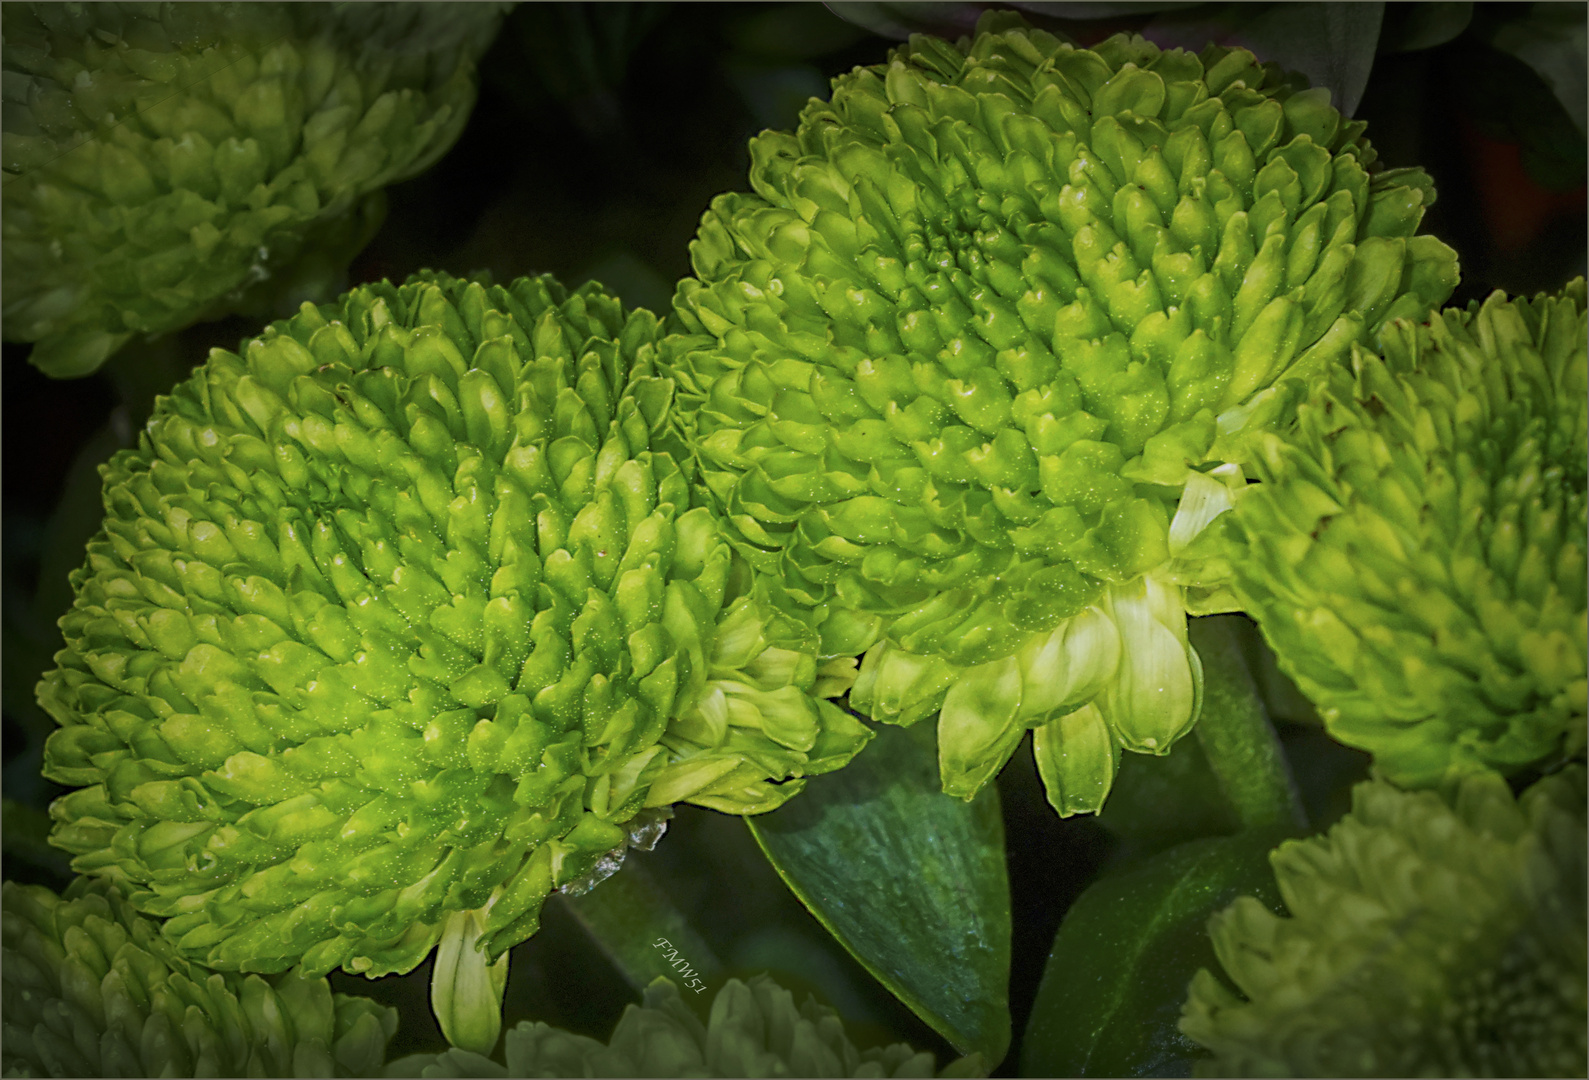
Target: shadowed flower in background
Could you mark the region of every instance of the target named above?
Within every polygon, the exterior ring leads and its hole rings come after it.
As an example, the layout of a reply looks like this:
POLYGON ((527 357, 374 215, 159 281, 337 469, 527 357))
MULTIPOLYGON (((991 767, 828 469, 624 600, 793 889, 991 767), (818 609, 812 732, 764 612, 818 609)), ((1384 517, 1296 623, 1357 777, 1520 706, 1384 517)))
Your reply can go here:
POLYGON ((385 209, 381 188, 427 168, 451 146, 465 125, 475 98, 475 62, 489 45, 509 4, 192 3, 173 4, 7 4, 5 9, 4 250, 6 340, 35 342, 31 361, 52 376, 79 376, 93 371, 134 335, 157 335, 234 312, 270 317, 305 300, 326 301, 342 287, 344 269, 379 227, 385 209))
POLYGON ((1449 802, 1434 793, 1407 794, 1380 780, 1358 786, 1351 814, 1322 837, 1285 842, 1270 858, 1289 917, 1274 915, 1257 900, 1246 896, 1210 921, 1218 959, 1242 998, 1205 969, 1195 977, 1181 1026, 1186 1034, 1216 1054, 1200 1076, 1582 1076, 1586 1070, 1585 875, 1585 788, 1583 767, 1575 765, 1534 785, 1517 801, 1497 774, 1483 773, 1462 780, 1449 802))

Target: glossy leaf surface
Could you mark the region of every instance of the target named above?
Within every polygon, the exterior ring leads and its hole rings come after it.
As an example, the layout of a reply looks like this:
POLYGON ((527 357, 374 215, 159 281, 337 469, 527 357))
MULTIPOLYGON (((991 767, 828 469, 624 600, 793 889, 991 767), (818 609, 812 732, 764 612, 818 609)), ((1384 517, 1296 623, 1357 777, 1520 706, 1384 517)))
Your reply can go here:
POLYGON ((1101 879, 1081 896, 1060 926, 1025 1035, 1020 1074, 1028 1076, 1117 1076, 1190 1075, 1192 1064, 1205 1054, 1179 1032, 1177 1024, 1189 981, 1199 968, 1210 967, 1214 954, 1206 929, 1208 918, 1240 894, 1255 895, 1275 911, 1281 907, 1267 855, 1287 834, 1283 829, 1268 829, 1181 844, 1126 873, 1101 879))
POLYGON ((970 803, 941 794, 931 724, 907 729, 879 727, 874 742, 845 770, 811 781, 800 798, 771 813, 746 820, 774 867, 813 914, 886 987, 963 1053, 980 1052, 991 1066, 1004 1058, 1011 1037, 1007 993, 1010 953, 1010 906, 1001 813, 995 787, 988 786, 970 803))

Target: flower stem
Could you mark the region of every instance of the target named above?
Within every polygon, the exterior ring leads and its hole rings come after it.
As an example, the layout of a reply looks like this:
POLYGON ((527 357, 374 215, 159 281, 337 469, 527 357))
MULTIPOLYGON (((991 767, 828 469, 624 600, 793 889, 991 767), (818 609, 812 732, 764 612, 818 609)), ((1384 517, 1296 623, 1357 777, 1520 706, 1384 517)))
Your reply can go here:
POLYGON ((1240 616, 1220 615, 1189 620, 1190 640, 1200 656, 1205 674, 1201 715, 1194 730, 1223 792, 1246 828, 1284 824, 1305 830, 1307 818, 1288 763, 1243 656, 1232 620, 1240 616))
POLYGON ((617 872, 583 895, 573 896, 560 893, 556 895, 638 993, 657 977, 666 976, 679 984, 683 999, 704 1015, 725 976, 724 965, 661 886, 633 856, 617 872))

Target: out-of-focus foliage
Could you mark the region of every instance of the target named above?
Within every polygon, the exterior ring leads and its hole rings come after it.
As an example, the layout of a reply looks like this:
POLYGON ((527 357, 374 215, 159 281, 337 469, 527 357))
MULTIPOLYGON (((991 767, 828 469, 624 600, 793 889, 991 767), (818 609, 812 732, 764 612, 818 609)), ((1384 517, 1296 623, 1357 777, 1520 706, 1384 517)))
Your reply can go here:
POLYGON ((116 878, 186 954, 222 969, 405 972, 425 958, 447 927, 494 957, 534 932, 545 895, 595 870, 642 808, 687 800, 735 814, 769 810, 800 790, 800 777, 842 766, 870 733, 822 697, 843 692, 854 663, 818 665, 810 631, 764 605, 705 507, 696 507, 666 430, 673 387, 651 371, 657 322, 590 285, 571 295, 550 279, 523 279, 508 288, 422 275, 399 289, 382 282, 274 325, 235 354, 219 351, 159 406, 138 446, 105 467, 106 524, 74 581, 79 598, 62 623, 67 645, 39 694, 61 727, 46 747, 46 775, 77 790, 54 803, 55 843, 76 854, 75 870, 116 878))
POLYGON ((269 977, 215 973, 186 960, 162 937, 155 922, 136 913, 115 887, 79 877, 62 897, 41 886, 4 885, 0 928, 4 968, 3 1067, 7 1076, 88 1077, 213 1077, 217 1076, 320 1077, 382 1076, 386 1045, 397 1025, 396 1012, 364 998, 332 993, 325 979, 290 973, 269 977))
POLYGON ((1295 431, 1268 437, 1256 466, 1264 482, 1245 491, 1231 520, 1237 593, 1272 645, 1283 668, 1318 706, 1328 731, 1342 742, 1371 751, 1383 775, 1403 785, 1428 786, 1485 766, 1513 772, 1559 754, 1581 754, 1585 743, 1587 459, 1589 452, 1589 321, 1581 278, 1558 297, 1509 300, 1501 294, 1419 325, 1402 324, 1383 336, 1383 358, 1361 349, 1300 407, 1295 431))
POLYGON ((1286 842, 1270 858, 1289 917, 1277 916, 1254 898, 1244 897, 1210 921, 1210 930, 1220 963, 1240 996, 1205 969, 1194 978, 1181 1029, 1216 1055, 1198 1074, 1226 1076, 1582 1076, 1586 1070, 1585 789, 1583 768, 1577 765, 1537 783, 1516 800, 1496 773, 1476 774, 1457 785, 1449 802, 1434 793, 1404 793, 1380 780, 1357 787, 1352 813, 1323 837, 1286 842))
POLYGON ((1052 804, 1064 815, 1098 809, 1108 792, 1121 748, 1162 755, 1195 721, 1201 674, 1185 633, 1186 614, 1230 609, 1223 559, 1197 537, 1230 503, 1253 435, 1279 419, 1298 390, 1395 317, 1420 317, 1456 285, 1455 255, 1440 240, 1414 234, 1434 189, 1419 169, 1379 170, 1362 128, 1242 50, 1168 51, 1123 35, 1083 51, 1007 16, 988 16, 975 40, 914 39, 888 62, 836 79, 832 103, 812 102, 794 134, 767 132, 752 142, 751 193, 717 197, 691 250, 697 277, 681 282, 674 307, 689 333, 663 346, 686 403, 680 414, 707 487, 754 566, 780 579, 792 605, 816 611, 828 655, 866 654, 851 702, 880 719, 908 724, 936 711, 944 790, 968 798, 1002 767, 1029 728, 1052 804))
POLYGON ((508 4, 225 3, 11 3, 4 10, 3 211, 6 340, 35 342, 31 361, 53 376, 79 376, 94 370, 132 336, 158 334, 235 311, 259 315, 332 296, 348 262, 379 228, 385 205, 380 189, 428 167, 452 145, 467 120, 475 95, 475 61, 490 43, 508 4))
POLYGON ((505 1064, 457 1048, 438 1055, 409 1057, 393 1062, 386 1075, 397 1077, 809 1077, 975 1077, 988 1075, 980 1056, 963 1057, 937 1073, 933 1055, 900 1043, 859 1052, 851 1042, 837 1013, 809 999, 797 1010, 791 993, 763 975, 742 982, 732 978, 717 991, 705 1025, 684 1003, 676 982, 659 977, 646 989, 643 1005, 629 1005, 607 1043, 538 1023, 522 1023, 507 1031, 503 1046, 505 1064))

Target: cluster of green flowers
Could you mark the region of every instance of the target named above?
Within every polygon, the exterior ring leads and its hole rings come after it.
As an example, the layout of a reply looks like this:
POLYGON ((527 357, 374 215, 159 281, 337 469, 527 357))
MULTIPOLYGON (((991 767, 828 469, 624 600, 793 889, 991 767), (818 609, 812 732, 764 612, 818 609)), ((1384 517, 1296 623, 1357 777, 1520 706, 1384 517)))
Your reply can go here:
POLYGON ((1585 770, 1575 765, 1534 785, 1518 800, 1496 773, 1475 774, 1462 781, 1449 803, 1433 792, 1405 793, 1380 780, 1358 786, 1351 814, 1322 837, 1285 843, 1270 857, 1289 917, 1278 917, 1251 897, 1239 900, 1210 923, 1218 960, 1245 1000, 1205 970, 1194 979, 1181 1025, 1187 1035, 1214 1052, 1211 1075, 1239 1076, 1583 1076, 1589 1065, 1587 1046, 1585 770))
MULTIPOLYGON (((1291 921, 1242 903, 1214 926, 1220 957, 1248 1003, 1205 974, 1194 984, 1185 1029, 1234 1071, 1558 1070, 1581 1061, 1582 939, 1582 770, 1567 769, 1514 803, 1498 773, 1553 767, 1584 752, 1589 328, 1582 281, 1558 296, 1437 312, 1456 284, 1455 254, 1417 229, 1434 190, 1421 170, 1380 168, 1360 125, 1240 49, 1167 50, 1125 35, 1082 50, 997 13, 958 46, 919 37, 805 109, 797 130, 753 139, 751 188, 712 202, 666 322, 589 285, 571 294, 547 277, 500 286, 431 274, 358 288, 210 359, 157 406, 139 444, 104 467, 106 526, 91 544, 41 701, 61 726, 46 746, 46 776, 77 789, 54 804, 55 838, 102 893, 6 893, 43 936, 16 955, 80 958, 40 982, 26 1053, 54 1072, 79 1064, 57 1045, 98 1023, 103 1068, 140 1068, 187 1023, 178 1070, 251 1065, 252 1032, 271 1045, 259 1069, 370 1067, 370 1016, 323 1008, 324 972, 408 972, 433 951, 501 995, 501 954, 533 933, 551 890, 588 888, 670 803, 760 814, 859 753, 871 731, 829 698, 903 725, 936 713, 943 790, 970 799, 999 772, 1029 730, 1049 801, 1062 816, 1100 808, 1124 750, 1163 755, 1198 719, 1202 674, 1187 615, 1248 610, 1338 739, 1371 750, 1382 773, 1335 832, 1275 855, 1291 921), (221 1019, 271 991, 297 1027, 221 1019), (175 991, 121 989, 145 964, 156 955, 175 991)), ((469 69, 498 13, 485 4, 444 33, 422 7, 392 27, 374 6, 118 4, 97 39, 73 5, 7 7, 7 65, 25 73, 27 131, 6 130, 6 264, 30 268, 5 311, 47 371, 86 372, 125 340, 241 303, 248 286, 336 235, 377 189, 440 154, 468 111, 469 69)), ((505 1067, 464 1049, 393 1065, 437 1075, 932 1075, 932 1059, 901 1048, 858 1054, 832 1014, 759 980, 725 987, 703 1027, 664 982, 627 1013, 609 1045, 530 1024, 508 1032, 505 1067)))
POLYGON ((48 741, 46 775, 78 789, 55 803, 55 843, 76 854, 75 869, 124 882, 137 909, 167 919, 163 932, 188 955, 221 970, 407 972, 432 951, 453 913, 477 910, 483 951, 493 958, 533 933, 547 892, 589 874, 643 808, 687 801, 738 814, 772 809, 801 788, 798 778, 844 765, 870 737, 863 725, 823 698, 844 692, 849 665, 818 665, 810 632, 766 603, 693 491, 667 438, 672 385, 652 373, 657 323, 589 285, 570 296, 550 279, 523 279, 507 289, 424 274, 401 288, 375 284, 275 325, 236 354, 220 351, 158 406, 139 444, 104 467, 107 520, 74 581, 79 597, 61 624, 67 643, 39 696, 61 727, 48 741))
POLYGON ((691 405, 683 413, 707 485, 748 560, 777 578, 792 604, 812 609, 830 655, 867 654, 850 701, 876 718, 906 724, 937 711, 944 790, 969 798, 1001 768, 1029 727, 1052 804, 1063 814, 1097 810, 1109 790, 1119 749, 1165 754, 1197 716, 1201 668, 1186 639, 1186 615, 1232 609, 1224 561, 1197 541, 1209 521, 1230 506, 1253 435, 1275 421, 1295 393, 1396 317, 1420 317, 1455 287, 1455 255, 1437 239, 1413 234, 1434 191, 1421 170, 1369 171, 1376 154, 1320 91, 1298 91, 1245 51, 1212 47, 1198 56, 1121 35, 1087 51, 994 15, 958 46, 916 37, 883 64, 836 79, 831 102, 812 102, 794 134, 766 133, 751 142, 753 195, 721 195, 705 217, 674 306, 691 335, 670 342, 668 361, 691 405))
POLYGON ((5 339, 34 342, 32 362, 53 376, 86 375, 136 334, 157 334, 233 311, 265 312, 281 301, 328 295, 385 215, 382 187, 417 173, 439 158, 460 134, 475 99, 474 63, 493 38, 506 4, 336 3, 11 3, 4 10, 5 129, 0 161, 3 172, 5 339))
POLYGON ((6 883, 0 893, 0 934, 5 972, 3 1034, 0 1062, 6 1076, 192 1076, 370 1077, 383 1075, 387 1044, 397 1026, 397 1013, 364 998, 332 993, 326 980, 289 973, 268 978, 211 972, 185 959, 161 935, 157 924, 135 912, 115 887, 80 876, 61 898, 46 888, 6 883))
POLYGON ((809 998, 797 1010, 792 994, 762 974, 743 982, 732 978, 715 994, 707 1023, 703 1024, 683 1001, 675 982, 659 977, 645 991, 643 1005, 628 1005, 607 1044, 540 1023, 521 1023, 508 1031, 503 1041, 505 1065, 456 1047, 438 1055, 418 1055, 393 1062, 386 1075, 436 1077, 799 1077, 822 1078, 876 1077, 980 1077, 988 1073, 979 1055, 962 1058, 936 1073, 933 1055, 900 1043, 859 1052, 849 1039, 837 1013, 809 998))

